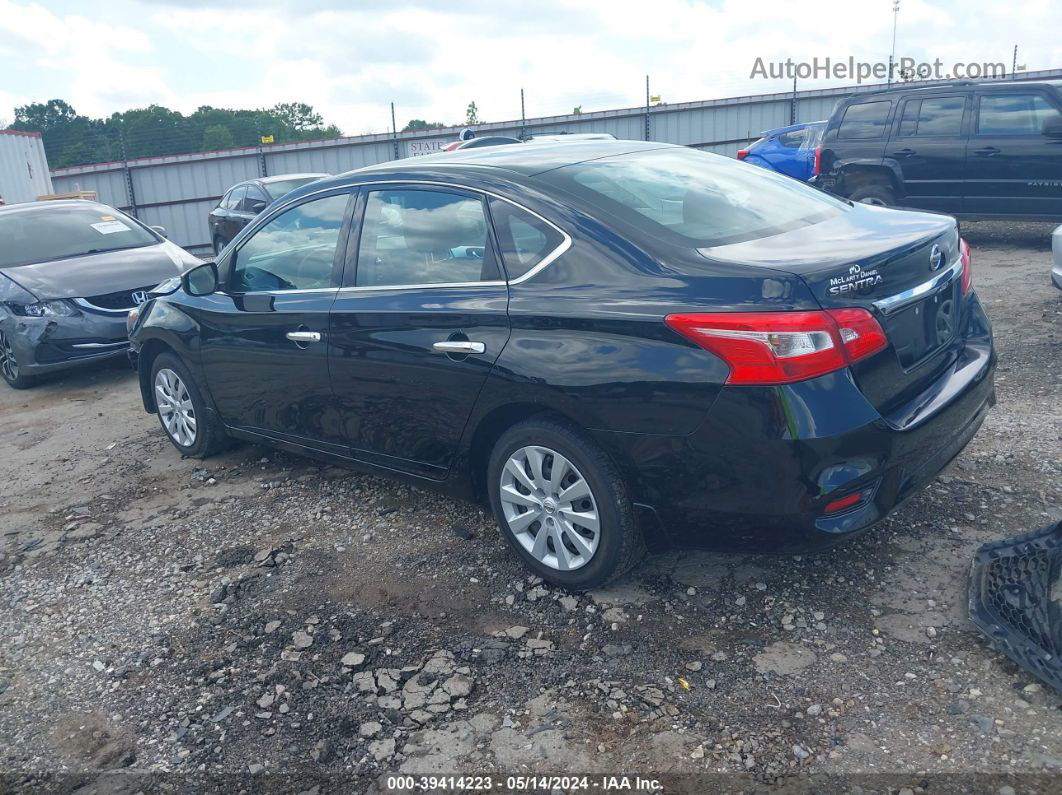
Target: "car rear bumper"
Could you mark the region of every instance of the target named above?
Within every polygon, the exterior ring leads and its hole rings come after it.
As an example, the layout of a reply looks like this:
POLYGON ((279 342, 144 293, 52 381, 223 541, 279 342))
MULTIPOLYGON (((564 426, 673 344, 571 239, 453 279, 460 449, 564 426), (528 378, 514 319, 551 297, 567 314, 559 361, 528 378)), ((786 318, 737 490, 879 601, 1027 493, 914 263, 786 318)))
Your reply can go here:
POLYGON ((866 530, 928 484, 973 438, 995 400, 994 381, 995 356, 989 339, 988 347, 972 355, 975 365, 957 366, 933 391, 949 398, 936 405, 932 415, 898 430, 869 405, 847 371, 780 388, 724 388, 705 424, 689 437, 602 433, 597 438, 626 468, 634 502, 653 508, 670 542, 676 545, 791 553, 829 546, 866 530), (861 502, 849 508, 827 513, 829 503, 856 494, 861 502))

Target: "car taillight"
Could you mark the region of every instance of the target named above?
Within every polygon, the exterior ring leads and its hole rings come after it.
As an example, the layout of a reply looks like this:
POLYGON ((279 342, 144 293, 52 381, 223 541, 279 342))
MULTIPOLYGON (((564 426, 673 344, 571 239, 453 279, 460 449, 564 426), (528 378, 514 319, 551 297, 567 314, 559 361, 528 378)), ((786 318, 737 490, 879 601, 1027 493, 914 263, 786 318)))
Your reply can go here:
POLYGON ((722 358, 730 368, 727 385, 773 385, 797 382, 840 370, 887 347, 888 341, 880 325, 868 310, 852 308, 822 311, 709 313, 668 315, 665 319, 666 325, 692 342, 722 358))
POLYGON ((813 171, 813 175, 819 175, 821 172, 821 161, 822 149, 821 145, 816 147, 814 155, 813 171))
POLYGON ((965 240, 960 238, 959 244, 960 250, 960 257, 962 265, 962 283, 961 281, 962 293, 964 296, 968 294, 972 287, 972 254, 970 246, 965 240))
POLYGON ((747 149, 739 149, 736 154, 738 160, 743 160, 748 156, 749 150, 747 149))

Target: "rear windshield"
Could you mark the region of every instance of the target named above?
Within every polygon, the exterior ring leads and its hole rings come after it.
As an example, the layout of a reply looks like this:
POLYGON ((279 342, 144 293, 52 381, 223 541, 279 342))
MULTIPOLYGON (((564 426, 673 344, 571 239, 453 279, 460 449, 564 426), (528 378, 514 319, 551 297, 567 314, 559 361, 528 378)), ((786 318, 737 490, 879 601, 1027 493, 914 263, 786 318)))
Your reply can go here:
POLYGON ((827 219, 845 210, 848 205, 796 180, 728 158, 677 147, 620 155, 566 166, 540 175, 541 181, 575 195, 606 213, 675 244, 697 248, 740 242, 776 234, 827 219))
POLYGON ((75 206, 43 205, 38 208, 0 213, 0 268, 17 266, 75 257, 84 255, 153 245, 159 242, 156 237, 124 214, 102 205, 75 206))
POLYGON ((295 178, 264 183, 265 189, 273 200, 278 199, 295 189, 318 179, 315 175, 309 177, 295 178))

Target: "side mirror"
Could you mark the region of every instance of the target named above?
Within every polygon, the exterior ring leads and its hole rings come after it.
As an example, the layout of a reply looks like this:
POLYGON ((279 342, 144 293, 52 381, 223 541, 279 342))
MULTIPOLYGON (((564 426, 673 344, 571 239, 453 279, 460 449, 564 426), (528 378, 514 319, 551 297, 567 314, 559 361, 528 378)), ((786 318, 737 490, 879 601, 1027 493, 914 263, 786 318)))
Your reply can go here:
POLYGON ((267 203, 263 200, 253 200, 249 202, 248 209, 249 213, 257 214, 261 213, 267 206, 267 203))
POLYGON ((165 227, 158 225, 154 225, 149 227, 152 230, 164 238, 168 238, 168 236, 165 227))
POLYGON ((182 275, 181 280, 182 287, 189 295, 198 296, 209 295, 217 291, 219 278, 216 263, 212 262, 206 262, 187 271, 182 275))
POLYGON ((1062 138, 1062 114, 1057 114, 1046 119, 1043 124, 1042 129, 1042 133, 1045 137, 1056 138, 1062 138))

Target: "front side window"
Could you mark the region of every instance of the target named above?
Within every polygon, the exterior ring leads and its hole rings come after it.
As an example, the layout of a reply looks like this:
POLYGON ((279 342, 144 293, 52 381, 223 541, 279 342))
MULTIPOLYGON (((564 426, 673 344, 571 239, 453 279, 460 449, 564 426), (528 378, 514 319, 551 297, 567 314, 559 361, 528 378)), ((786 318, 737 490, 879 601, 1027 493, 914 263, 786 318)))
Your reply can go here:
POLYGON ((384 287, 441 284, 459 284, 499 280, 499 272, 490 239, 482 200, 454 192, 411 189, 370 190, 367 197, 358 250, 355 285, 361 287, 384 287))
POLYGON ((304 203, 281 213, 255 232, 236 252, 232 280, 235 292, 286 291, 333 287, 333 263, 349 198, 349 194, 339 194, 304 203))
POLYGON ((875 139, 883 136, 891 107, 891 101, 876 101, 854 104, 848 107, 843 116, 838 133, 838 139, 875 139))
POLYGON ((849 205, 800 182, 765 169, 749 168, 739 161, 682 147, 670 147, 581 162, 549 171, 535 178, 555 188, 572 194, 594 206, 602 219, 616 218, 642 232, 649 233, 679 245, 701 248, 753 239, 812 224, 846 211, 849 205))
POLYGON ((522 277, 548 257, 563 243, 564 237, 556 228, 528 212, 505 201, 491 198, 489 205, 506 274, 511 281, 522 277))
POLYGON ((977 130, 979 135, 1040 135, 1047 119, 1058 116, 1059 112, 1042 95, 1031 93, 1007 93, 980 97, 977 130))
POLYGON ((966 98, 959 96, 953 97, 940 97, 908 100, 905 104, 900 127, 900 136, 905 137, 944 136, 958 137, 961 133, 962 121, 966 98))

